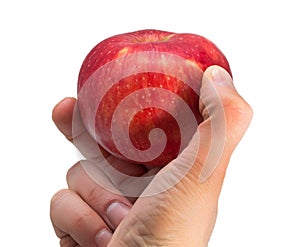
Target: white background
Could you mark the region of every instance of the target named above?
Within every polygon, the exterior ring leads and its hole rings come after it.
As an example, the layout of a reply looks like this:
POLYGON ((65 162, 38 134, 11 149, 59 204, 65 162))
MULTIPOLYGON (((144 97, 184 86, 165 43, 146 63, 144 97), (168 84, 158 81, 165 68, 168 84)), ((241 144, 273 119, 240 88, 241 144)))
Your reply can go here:
POLYGON ((218 219, 209 247, 300 246, 300 198, 299 90, 300 76, 299 66, 300 46, 299 23, 299 4, 295 1, 257 1, 198 1, 194 0, 174 1, 159 0, 145 1, 86 1, 68 0, 36 1, 32 0, 22 1, 13 0, 0 2, 0 67, 1 153, 0 188, 1 192, 0 215, 0 246, 59 246, 49 219, 49 200, 57 190, 66 186, 65 175, 67 170, 78 158, 75 150, 56 129, 51 120, 51 112, 54 105, 65 96, 76 96, 76 84, 80 65, 90 49, 100 41, 112 35, 140 29, 151 28, 177 32, 190 32, 204 35, 219 46, 230 62, 236 87, 254 109, 254 117, 248 132, 232 158, 220 200, 218 219))

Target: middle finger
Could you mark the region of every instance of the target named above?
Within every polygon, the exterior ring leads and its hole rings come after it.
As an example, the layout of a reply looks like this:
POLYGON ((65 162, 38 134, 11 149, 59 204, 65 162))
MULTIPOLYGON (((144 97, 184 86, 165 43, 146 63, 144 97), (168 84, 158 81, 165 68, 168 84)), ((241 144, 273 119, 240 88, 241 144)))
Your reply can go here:
POLYGON ((127 214, 132 205, 131 202, 116 189, 110 180, 103 172, 92 163, 88 161, 80 161, 69 170, 67 176, 67 182, 70 190, 74 191, 76 193, 94 210, 99 214, 110 227, 111 229, 115 229, 121 221, 127 214), (86 169, 89 169, 89 174, 87 174, 86 169), (88 167, 89 168, 83 168, 83 166, 88 167), (95 178, 91 178, 92 175, 95 178), (98 183, 95 181, 101 181, 98 183))

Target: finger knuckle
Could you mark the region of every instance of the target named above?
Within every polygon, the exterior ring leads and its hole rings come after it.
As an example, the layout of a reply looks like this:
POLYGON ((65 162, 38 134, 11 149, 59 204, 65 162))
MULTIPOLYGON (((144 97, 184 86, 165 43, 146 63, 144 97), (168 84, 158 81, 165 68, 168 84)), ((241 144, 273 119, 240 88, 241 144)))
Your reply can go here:
POLYGON ((253 111, 250 105, 242 98, 238 95, 234 95, 233 97, 225 102, 226 127, 227 131, 227 142, 233 144, 233 146, 236 146, 246 131, 251 121, 253 115, 253 111))
POLYGON ((89 201, 91 205, 102 205, 103 203, 103 201, 107 200, 107 198, 108 194, 106 190, 100 187, 96 187, 95 185, 87 194, 87 201, 89 201))
POLYGON ((66 177, 67 183, 69 184, 75 176, 76 174, 79 170, 81 165, 80 164, 81 161, 78 162, 70 168, 69 169, 67 172, 66 177))
POLYGON ((61 189, 63 190, 60 190, 53 195, 50 202, 50 217, 53 218, 53 214, 55 214, 57 208, 62 202, 64 197, 65 198, 70 192, 70 191, 66 189, 61 189))
POLYGON ((253 111, 251 107, 244 99, 239 96, 234 96, 226 101, 225 100, 224 106, 226 109, 227 114, 226 114, 228 119, 229 119, 236 124, 240 124, 242 122, 248 123, 251 121, 253 113, 253 111))
POLYGON ((75 246, 79 246, 75 241, 70 235, 65 235, 67 236, 62 237, 60 241, 60 247, 66 247, 75 246))

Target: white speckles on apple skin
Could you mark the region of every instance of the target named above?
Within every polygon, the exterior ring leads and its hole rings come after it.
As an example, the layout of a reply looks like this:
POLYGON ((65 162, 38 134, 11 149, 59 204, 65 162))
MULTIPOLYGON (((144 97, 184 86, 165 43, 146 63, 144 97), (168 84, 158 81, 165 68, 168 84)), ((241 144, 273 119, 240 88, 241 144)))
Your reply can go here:
MULTIPOLYGON (((188 88, 181 88, 171 87, 174 77, 181 81, 186 83, 191 82, 191 88, 198 94, 199 88, 194 81, 200 82, 199 73, 193 68, 198 67, 203 71, 205 66, 209 65, 204 56, 204 60, 201 54, 206 53, 208 59, 212 58, 216 60, 214 54, 219 50, 201 49, 208 44, 199 37, 195 35, 185 34, 182 36, 172 33, 166 34, 159 31, 151 31, 151 38, 150 42, 146 39, 148 31, 142 31, 134 37, 136 42, 133 42, 131 37, 124 35, 120 35, 105 41, 95 50, 85 63, 85 67, 90 68, 84 70, 80 79, 81 87, 95 71, 102 66, 111 68, 102 73, 106 78, 108 88, 123 78, 127 78, 135 73, 145 73, 145 78, 139 75, 130 82, 125 80, 121 87, 116 89, 121 93, 114 92, 110 98, 109 104, 103 108, 112 109, 112 101, 116 98, 120 99, 123 95, 127 95, 125 91, 129 92, 138 88, 137 83, 143 83, 142 87, 157 87, 136 95, 137 99, 132 101, 132 106, 140 108, 142 102, 147 102, 147 108, 153 100, 161 107, 169 107, 174 110, 179 101, 171 96, 164 98, 160 96, 156 96, 158 91, 165 89, 171 88, 174 94, 178 93, 185 97, 190 93, 188 88), (148 72, 156 72, 167 76, 163 80, 159 76, 149 76, 148 72), (154 84, 149 82, 149 78, 158 81, 154 84), (105 65, 116 60, 111 67, 105 65), (185 60, 190 60, 194 63, 184 62, 185 60), (171 39, 175 42, 166 42, 171 39), (129 61, 130 57, 135 58, 129 61), (143 34, 143 38, 138 38, 143 34), (157 40, 158 36, 162 40, 157 40), (124 58, 125 60, 119 59, 117 58, 124 58)), ((87 110, 91 116, 92 124, 94 123, 95 108, 94 105, 92 110, 88 108, 87 110)), ((120 111, 120 116, 130 114, 130 110, 120 111)), ((90 89, 92 96, 97 91, 95 87, 91 86, 90 89)), ((147 110, 147 112, 152 118, 152 112, 147 110)), ((91 131, 95 132, 95 126, 92 126, 91 131)), ((95 95, 100 100, 102 96, 95 95)), ((105 87, 107 85, 102 85, 101 88, 105 87)), ((104 109, 104 113, 109 112, 104 109)), ((120 117, 120 121, 125 120, 120 117)), ((83 96, 85 99, 89 96, 83 96)), ((122 109, 126 109, 126 105, 122 109)), ((183 120, 185 118, 180 115, 183 120)))

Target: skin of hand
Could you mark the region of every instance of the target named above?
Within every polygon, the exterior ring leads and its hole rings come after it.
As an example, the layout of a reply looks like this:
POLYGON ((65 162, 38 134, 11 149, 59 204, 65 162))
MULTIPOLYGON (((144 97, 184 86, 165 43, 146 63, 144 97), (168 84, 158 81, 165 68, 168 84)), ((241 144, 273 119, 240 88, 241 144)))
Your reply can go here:
MULTIPOLYGON (((53 120, 58 128, 81 152, 87 159, 76 164, 68 171, 67 176, 68 189, 61 190, 52 197, 50 208, 50 216, 56 234, 60 239, 60 245, 65 247, 80 246, 84 247, 103 246, 117 247, 122 246, 171 246, 202 247, 207 246, 214 227, 217 215, 218 201, 226 171, 232 153, 247 129, 252 117, 252 109, 244 99, 237 93, 230 76, 225 70, 217 66, 211 66, 204 73, 201 86, 199 108, 204 120, 198 127, 198 131, 196 136, 177 158, 156 174, 139 197, 124 196, 120 193, 118 185, 125 182, 111 179, 112 187, 116 188, 116 193, 101 186, 85 172, 84 166, 89 166, 94 157, 87 144, 91 138, 85 130, 79 117, 74 118, 76 103, 76 98, 66 98, 56 105, 53 111, 53 120), (217 160, 208 158, 213 148, 213 143, 224 143, 219 151, 217 160), (214 129, 224 129, 224 132, 213 133, 214 129), (184 169, 185 175, 177 177, 184 169), (158 190, 161 193, 151 193, 158 190)), ((142 166, 125 163, 104 153, 105 158, 110 159, 114 167, 124 173, 138 177, 153 172, 142 166)), ((102 173, 99 178, 107 180, 107 174, 102 173)))

